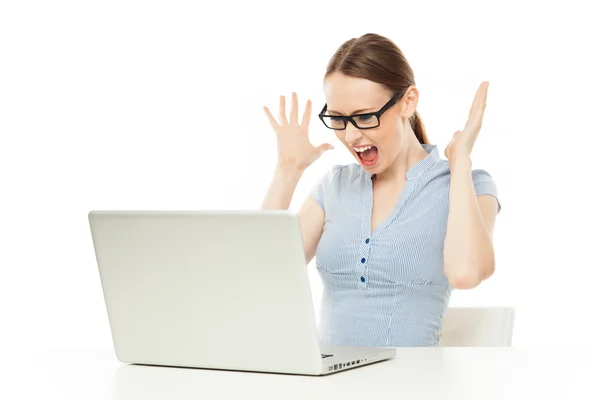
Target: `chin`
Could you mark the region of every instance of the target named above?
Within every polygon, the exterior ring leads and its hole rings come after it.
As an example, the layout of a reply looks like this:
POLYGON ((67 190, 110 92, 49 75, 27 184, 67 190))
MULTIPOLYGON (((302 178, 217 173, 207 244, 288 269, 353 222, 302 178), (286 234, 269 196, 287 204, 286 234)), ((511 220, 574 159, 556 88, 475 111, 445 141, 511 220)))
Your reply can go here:
POLYGON ((383 172, 386 168, 386 165, 384 164, 382 159, 378 159, 375 164, 371 165, 365 165, 359 158, 358 161, 359 165, 360 164, 363 169, 371 174, 379 174, 383 172))

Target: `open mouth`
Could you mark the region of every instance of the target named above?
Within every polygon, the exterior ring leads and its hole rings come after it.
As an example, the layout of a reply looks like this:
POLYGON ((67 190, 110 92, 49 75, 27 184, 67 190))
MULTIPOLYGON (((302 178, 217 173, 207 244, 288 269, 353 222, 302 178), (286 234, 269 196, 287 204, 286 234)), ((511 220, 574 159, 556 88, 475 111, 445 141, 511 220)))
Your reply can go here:
POLYGON ((355 148, 353 149, 357 155, 359 159, 364 166, 372 166, 377 162, 379 154, 378 150, 376 146, 369 145, 365 147, 359 148, 355 148))

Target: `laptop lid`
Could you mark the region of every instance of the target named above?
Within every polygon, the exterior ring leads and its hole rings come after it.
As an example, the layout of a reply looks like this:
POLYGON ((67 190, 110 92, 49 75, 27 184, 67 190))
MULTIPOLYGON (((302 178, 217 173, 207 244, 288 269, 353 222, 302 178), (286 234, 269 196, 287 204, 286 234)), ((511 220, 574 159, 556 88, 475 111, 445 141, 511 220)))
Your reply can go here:
POLYGON ((132 363, 291 373, 321 373, 322 367, 318 336, 298 217, 295 212, 285 210, 263 211, 109 211, 93 210, 88 217, 117 359, 123 362, 132 363))

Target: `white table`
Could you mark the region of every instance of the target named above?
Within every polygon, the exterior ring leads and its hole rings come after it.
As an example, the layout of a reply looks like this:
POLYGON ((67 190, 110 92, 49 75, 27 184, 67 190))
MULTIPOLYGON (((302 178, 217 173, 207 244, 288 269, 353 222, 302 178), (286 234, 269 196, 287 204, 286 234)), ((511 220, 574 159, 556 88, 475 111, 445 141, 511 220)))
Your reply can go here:
POLYGON ((600 353, 599 349, 570 348, 527 349, 519 348, 400 348, 396 359, 324 377, 314 377, 129 365, 118 362, 110 349, 52 350, 35 351, 24 356, 15 350, 8 361, 5 353, 1 368, 0 399, 124 399, 165 400, 194 399, 338 399, 342 400, 363 399, 510 399, 557 398, 600 399, 600 353))

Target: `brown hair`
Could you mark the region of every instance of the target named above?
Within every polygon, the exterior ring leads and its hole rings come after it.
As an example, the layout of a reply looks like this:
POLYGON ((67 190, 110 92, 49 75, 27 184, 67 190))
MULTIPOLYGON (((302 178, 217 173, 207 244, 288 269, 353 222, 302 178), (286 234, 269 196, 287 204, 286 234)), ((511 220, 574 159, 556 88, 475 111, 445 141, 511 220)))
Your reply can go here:
MULTIPOLYGON (((347 41, 340 46, 330 60, 327 66, 325 77, 335 72, 340 72, 349 76, 366 79, 383 85, 394 93, 405 92, 410 86, 415 84, 413 72, 402 52, 396 44, 387 38, 377 34, 367 33, 358 38, 353 38, 347 41)), ((416 109, 410 119, 411 127, 420 143, 424 144, 429 143, 424 126, 416 109)))

